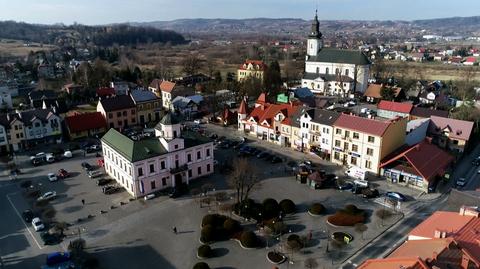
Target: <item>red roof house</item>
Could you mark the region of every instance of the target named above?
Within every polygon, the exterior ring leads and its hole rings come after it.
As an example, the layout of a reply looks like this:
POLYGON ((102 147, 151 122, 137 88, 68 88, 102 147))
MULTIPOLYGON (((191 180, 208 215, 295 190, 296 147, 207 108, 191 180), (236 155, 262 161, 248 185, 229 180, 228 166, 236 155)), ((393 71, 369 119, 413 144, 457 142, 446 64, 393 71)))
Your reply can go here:
POLYGON ((103 98, 108 97, 115 95, 115 90, 114 88, 106 87, 101 87, 97 89, 96 92, 97 97, 103 98))
POLYGON ((379 110, 383 110, 395 112, 399 113, 408 114, 410 113, 413 107, 414 106, 410 103, 393 102, 391 101, 382 100, 377 106, 377 107, 379 110))
POLYGON ((93 113, 74 114, 76 115, 69 116, 65 118, 65 122, 71 139, 75 139, 83 137, 92 136, 104 133, 106 130, 106 120, 100 112, 91 112, 93 113))
POLYGON ((381 137, 390 125, 390 121, 383 121, 365 118, 353 115, 341 114, 339 118, 335 121, 334 126, 337 127, 342 128, 359 131, 360 132, 369 134, 381 137))

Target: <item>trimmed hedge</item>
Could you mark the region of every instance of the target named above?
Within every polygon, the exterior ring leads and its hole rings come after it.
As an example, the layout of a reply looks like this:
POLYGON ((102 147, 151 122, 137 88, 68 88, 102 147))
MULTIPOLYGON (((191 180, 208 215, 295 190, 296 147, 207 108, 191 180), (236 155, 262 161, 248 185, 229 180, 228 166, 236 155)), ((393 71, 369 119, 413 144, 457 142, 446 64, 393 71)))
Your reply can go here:
POLYGON ((313 203, 309 209, 309 212, 314 215, 320 215, 325 213, 326 209, 322 204, 318 203, 313 203))
POLYGON ((204 258, 209 258, 213 256, 213 252, 210 246, 208 245, 200 245, 202 246, 198 247, 197 253, 199 257, 204 258))
POLYGON ((225 240, 234 236, 234 235, 242 230, 242 228, 239 222, 228 217, 223 215, 215 214, 211 214, 203 217, 202 222, 202 227, 200 240, 205 243, 209 243, 211 242, 225 240))
POLYGON ((283 199, 279 204, 280 207, 282 211, 286 214, 291 214, 296 212, 296 206, 294 202, 292 200, 288 199, 283 199))
POLYGON ((278 203, 275 199, 269 198, 267 199, 265 199, 262 204, 263 213, 262 215, 264 219, 269 219, 278 216, 280 211, 280 207, 278 203))
POLYGON ((216 240, 215 231, 214 227, 211 225, 206 225, 202 228, 201 232, 201 236, 200 240, 205 243, 212 242, 216 240))
POLYGON ((207 263, 203 262, 200 262, 196 263, 193 267, 193 269, 210 269, 210 267, 207 263))
POLYGON ((243 246, 247 248, 254 248, 258 246, 259 244, 258 239, 255 233, 251 231, 246 231, 241 234, 240 240, 243 246))
POLYGON ((205 215, 202 220, 202 227, 206 225, 210 225, 214 227, 223 226, 223 224, 228 217, 223 215, 217 214, 207 214, 209 215, 205 215))
POLYGON ((239 222, 230 218, 229 218, 225 220, 223 224, 223 229, 224 229, 227 236, 231 237, 236 233, 241 231, 241 226, 239 222))

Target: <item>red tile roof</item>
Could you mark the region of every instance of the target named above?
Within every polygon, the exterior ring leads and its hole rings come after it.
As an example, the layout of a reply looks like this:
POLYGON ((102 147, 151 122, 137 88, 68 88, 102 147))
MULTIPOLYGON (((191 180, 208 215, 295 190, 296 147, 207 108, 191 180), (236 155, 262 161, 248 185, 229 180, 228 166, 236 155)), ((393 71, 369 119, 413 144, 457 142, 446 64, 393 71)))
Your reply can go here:
POLYGON ((420 224, 413 229, 408 235, 410 240, 414 239, 414 237, 418 237, 426 239, 430 239, 435 238, 435 231, 445 231, 448 238, 457 232, 462 228, 470 221, 475 217, 471 216, 467 216, 461 215, 457 212, 437 211, 428 218, 420 224))
POLYGON ((256 102, 257 103, 262 104, 266 103, 266 95, 265 93, 261 93, 258 98, 256 102))
POLYGON ((409 240, 404 243, 387 257, 392 258, 418 257, 424 260, 431 258, 435 258, 433 253, 439 254, 443 251, 448 248, 450 244, 455 242, 452 238, 437 238, 429 240, 409 240))
POLYGON ((476 217, 470 221, 454 235, 454 238, 463 249, 469 254, 470 258, 474 260, 476 264, 480 267, 480 218, 476 217))
POLYGON ((427 181, 433 180, 438 175, 443 175, 448 167, 454 160, 453 156, 452 156, 445 151, 430 143, 424 141, 407 148, 394 156, 390 156, 384 159, 380 165, 380 167, 384 167, 399 159, 403 158, 408 161, 415 171, 427 181))
POLYGON ((464 140, 469 140, 471 134, 473 129, 474 124, 473 122, 454 119, 435 116, 430 117, 429 133, 437 135, 443 133, 445 129, 449 129, 449 138, 454 138, 464 140))
POLYGON ((408 114, 410 113, 413 107, 414 106, 410 103, 404 103, 381 100, 377 107, 378 109, 391 111, 408 114))
POLYGON ((176 84, 173 82, 167 81, 163 80, 165 81, 162 81, 160 85, 160 89, 161 91, 171 93, 173 90, 176 84))
POLYGON ((343 114, 335 121, 334 126, 344 128, 361 132, 377 136, 382 136, 386 130, 387 130, 391 123, 390 121, 382 121, 371 119, 356 116, 352 115, 343 114))
POLYGON ((428 265, 418 257, 411 257, 407 258, 397 258, 375 259, 370 259, 361 264, 357 269, 401 269, 399 268, 408 269, 431 269, 428 265))
POLYGON ((115 94, 115 90, 114 88, 104 87, 100 87, 102 88, 98 88, 96 91, 97 96, 102 97, 113 95, 115 94))
MULTIPOLYGON (((381 94, 381 90, 384 86, 381 84, 370 84, 364 94, 365 97, 370 97, 380 99, 382 98, 381 94)), ((393 87, 395 97, 399 97, 398 96, 402 89, 398 87, 393 87)))
POLYGON ((288 104, 271 104, 267 103, 262 106, 257 106, 250 114, 248 118, 253 118, 257 124, 265 127, 272 128, 271 126, 273 122, 276 115, 281 112, 286 118, 290 117, 298 110, 299 106, 288 104), (269 124, 264 124, 265 121, 269 124))
POLYGON ((100 112, 94 112, 90 113, 79 114, 75 115, 66 117, 65 120, 67 126, 70 132, 79 132, 88 130, 95 129, 105 128, 107 124, 105 119, 100 112))
POLYGON ((243 98, 239 108, 238 113, 239 114, 247 114, 248 108, 248 107, 245 100, 243 98))
POLYGON ((264 61, 258 60, 247 60, 238 68, 242 70, 246 70, 246 68, 244 68, 244 65, 248 65, 251 64, 255 66, 256 65, 258 65, 260 70, 264 70, 266 69, 266 65, 262 62, 264 61))

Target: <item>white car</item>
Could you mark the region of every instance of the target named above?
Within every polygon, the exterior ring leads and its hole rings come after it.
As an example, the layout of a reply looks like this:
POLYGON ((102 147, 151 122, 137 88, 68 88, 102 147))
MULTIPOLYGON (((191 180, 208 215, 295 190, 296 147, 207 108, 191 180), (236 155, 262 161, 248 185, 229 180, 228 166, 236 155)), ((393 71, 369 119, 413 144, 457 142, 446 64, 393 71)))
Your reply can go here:
POLYGON ((45 156, 45 160, 49 163, 51 163, 55 162, 55 158, 53 154, 51 153, 47 153, 45 156))
POLYGON ((47 176, 49 181, 52 182, 56 181, 58 180, 57 176, 53 173, 48 173, 47 176))
POLYGON ((50 191, 45 193, 37 199, 37 201, 46 200, 50 200, 55 198, 56 196, 56 192, 54 191, 50 191))
POLYGON ((39 231, 44 229, 45 227, 43 223, 40 219, 40 218, 37 217, 31 220, 33 221, 31 222, 33 227, 35 231, 39 231))
POLYGON ((458 180, 457 178, 456 184, 457 186, 462 187, 466 185, 466 183, 467 183, 465 178, 459 178, 458 180))
POLYGON ((72 158, 73 156, 72 152, 68 150, 64 152, 63 156, 66 158, 72 158))
POLYGON ((37 159, 41 159, 45 158, 46 154, 43 152, 39 152, 41 153, 38 153, 32 156, 30 156, 30 160, 37 159))
POLYGON ((197 124, 201 124, 203 122, 199 119, 197 119, 193 121, 195 122, 193 123, 197 124))

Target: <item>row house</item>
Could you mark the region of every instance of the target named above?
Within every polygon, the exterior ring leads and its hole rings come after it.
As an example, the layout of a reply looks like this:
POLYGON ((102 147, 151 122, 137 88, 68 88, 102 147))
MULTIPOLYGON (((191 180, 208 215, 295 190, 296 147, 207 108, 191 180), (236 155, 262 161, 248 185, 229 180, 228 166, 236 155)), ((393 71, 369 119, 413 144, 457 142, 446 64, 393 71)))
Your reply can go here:
POLYGON ((78 113, 65 117, 65 123, 69 137, 72 140, 81 138, 92 137, 98 136, 105 133, 107 128, 106 120, 100 112, 91 112, 89 113, 78 113))
POLYGON ((350 167, 355 167, 363 171, 375 174, 379 174, 381 161, 388 155, 403 145, 405 141, 407 122, 407 118, 398 118, 386 121, 374 119, 370 119, 352 115, 341 114, 333 125, 334 127, 332 153, 331 161, 335 163, 344 165, 350 167))
POLYGON ((308 150, 316 152, 321 152, 324 157, 330 159, 331 152, 333 143, 333 125, 338 118, 340 117, 340 113, 332 111, 317 109, 311 109, 302 114, 300 118, 301 130, 302 144, 306 146, 308 150))
POLYGON ((133 100, 130 95, 121 95, 103 99, 98 102, 97 107, 97 112, 100 112, 106 120, 108 128, 124 129, 129 126, 136 125, 138 121, 137 120, 136 106, 133 100))
POLYGON ((137 115, 137 122, 142 125, 146 123, 153 122, 157 122, 160 120, 162 109, 161 99, 156 96, 152 91, 138 89, 131 91, 130 95, 136 107, 137 115))
POLYGON ((4 153, 8 151, 17 151, 31 147, 37 144, 50 143, 58 142, 62 138, 61 117, 56 113, 54 109, 34 109, 34 110, 18 112, 10 114, 4 114, 0 115, 0 153, 4 153))
POLYGON ((124 135, 112 128, 101 138, 106 173, 126 189, 129 194, 136 198, 157 192, 168 187, 178 187, 189 183, 194 179, 212 174, 214 170, 214 158, 213 143, 210 139, 195 133, 183 131, 179 120, 174 117, 171 113, 167 113, 155 128, 155 137, 151 137, 139 139, 133 139, 124 135))

